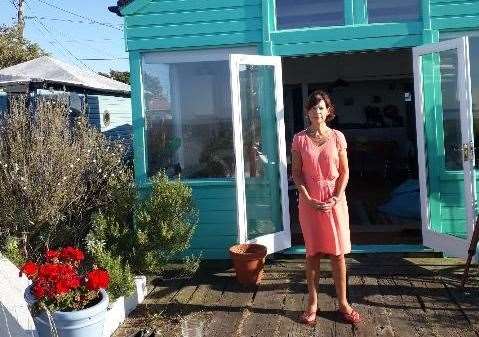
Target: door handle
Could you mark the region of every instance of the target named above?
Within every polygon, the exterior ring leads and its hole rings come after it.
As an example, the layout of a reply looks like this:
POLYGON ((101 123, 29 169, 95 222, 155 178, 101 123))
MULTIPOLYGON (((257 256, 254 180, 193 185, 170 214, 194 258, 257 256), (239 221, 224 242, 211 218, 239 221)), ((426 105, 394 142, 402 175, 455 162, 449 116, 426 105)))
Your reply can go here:
POLYGON ((463 144, 462 147, 463 156, 463 160, 464 162, 469 161, 470 157, 470 145, 468 144, 463 144))
POLYGON ((472 142, 465 144, 462 145, 463 157, 464 162, 472 160, 474 157, 474 151, 475 149, 472 142))

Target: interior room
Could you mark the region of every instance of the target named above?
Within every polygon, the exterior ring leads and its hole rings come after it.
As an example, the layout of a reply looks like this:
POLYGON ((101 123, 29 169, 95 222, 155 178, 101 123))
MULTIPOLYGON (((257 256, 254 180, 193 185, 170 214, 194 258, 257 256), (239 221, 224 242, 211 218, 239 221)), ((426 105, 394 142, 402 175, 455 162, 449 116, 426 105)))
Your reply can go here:
MULTIPOLYGON (((421 243, 421 233, 419 192, 413 83, 413 74, 411 48, 391 50, 283 58, 283 77, 286 133, 288 160, 290 165, 290 146, 293 135, 308 125, 303 109, 303 100, 310 93, 317 89, 327 90, 336 106, 337 116, 330 126, 343 132, 348 143, 348 153, 350 173, 350 179, 347 190, 352 243, 360 244, 365 243, 385 244, 400 243, 421 243)), ((301 244, 302 240, 297 213, 297 195, 289 168, 290 209, 293 244, 301 244)))

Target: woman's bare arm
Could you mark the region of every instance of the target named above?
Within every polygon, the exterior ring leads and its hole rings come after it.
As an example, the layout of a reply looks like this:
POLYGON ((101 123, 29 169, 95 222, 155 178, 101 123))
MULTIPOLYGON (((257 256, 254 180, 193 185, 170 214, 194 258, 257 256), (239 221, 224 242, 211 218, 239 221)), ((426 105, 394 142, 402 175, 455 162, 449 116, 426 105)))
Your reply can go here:
POLYGON ((334 196, 335 197, 339 199, 344 193, 349 180, 349 169, 348 162, 347 153, 346 149, 343 149, 338 152, 339 156, 339 176, 336 185, 334 196))
POLYGON ((311 200, 311 198, 307 190, 303 179, 302 172, 302 162, 300 154, 296 151, 292 149, 292 174, 293 180, 297 188, 299 195, 307 202, 311 200))

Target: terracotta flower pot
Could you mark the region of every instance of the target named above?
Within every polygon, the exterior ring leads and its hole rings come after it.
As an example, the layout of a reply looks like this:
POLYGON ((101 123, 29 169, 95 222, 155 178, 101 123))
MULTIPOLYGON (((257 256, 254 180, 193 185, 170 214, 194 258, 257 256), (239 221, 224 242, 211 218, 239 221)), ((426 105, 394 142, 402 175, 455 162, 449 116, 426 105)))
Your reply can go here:
POLYGON ((230 247, 229 251, 233 261, 233 265, 236 273, 236 277, 239 283, 247 285, 255 284, 259 284, 263 275, 263 269, 267 252, 267 250, 265 246, 258 244, 239 244, 234 246, 230 247))

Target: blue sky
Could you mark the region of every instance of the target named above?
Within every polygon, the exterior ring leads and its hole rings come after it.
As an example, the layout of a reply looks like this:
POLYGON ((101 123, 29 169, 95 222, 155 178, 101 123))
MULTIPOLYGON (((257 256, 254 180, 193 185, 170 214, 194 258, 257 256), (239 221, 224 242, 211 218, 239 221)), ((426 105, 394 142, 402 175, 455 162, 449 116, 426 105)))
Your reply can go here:
MULTIPOLYGON (((125 50, 122 25, 123 19, 108 11, 107 6, 116 4, 116 0, 84 0, 80 1, 68 0, 25 0, 25 8, 26 24, 25 37, 36 42, 52 56, 66 62, 97 71, 107 72, 111 69, 124 71, 129 69, 127 54, 125 50), (110 60, 86 60, 84 59, 100 59, 110 60), (100 23, 91 23, 91 19, 100 23), (62 9, 65 11, 52 7, 54 6, 62 9), (66 11, 74 13, 69 15, 66 11)), ((16 10, 11 0, 0 0, 0 24, 13 25, 16 21, 16 10)))

